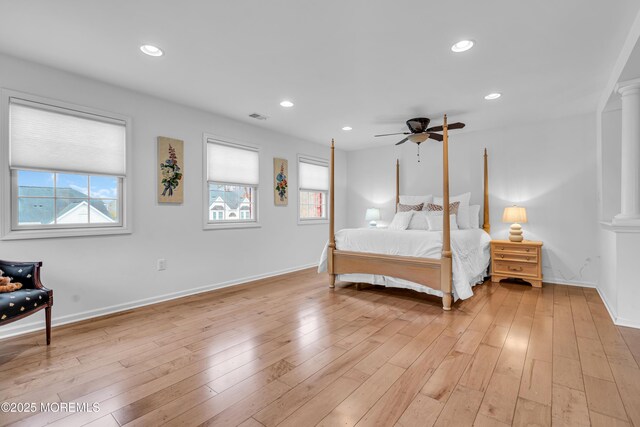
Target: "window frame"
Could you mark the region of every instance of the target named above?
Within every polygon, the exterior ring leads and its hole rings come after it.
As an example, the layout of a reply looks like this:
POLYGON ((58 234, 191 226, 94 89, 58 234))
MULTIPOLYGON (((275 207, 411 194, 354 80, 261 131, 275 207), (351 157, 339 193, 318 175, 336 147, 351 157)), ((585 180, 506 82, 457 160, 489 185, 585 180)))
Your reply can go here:
POLYGON ((203 163, 203 230, 210 230, 252 228, 261 228, 260 215, 261 210, 260 205, 260 166, 261 160, 260 156, 261 152, 259 146, 230 138, 207 133, 203 133, 202 155, 203 163), (243 184, 212 181, 208 181, 208 145, 210 142, 235 148, 252 150, 258 153, 259 182, 256 186, 243 184), (210 184, 251 187, 255 188, 255 219, 251 220, 246 220, 239 217, 235 220, 225 220, 218 222, 213 222, 209 220, 209 199, 210 195, 209 188, 210 184))
MULTIPOLYGON (((132 144, 132 133, 131 118, 123 115, 67 102, 3 88, 0 92, 0 127, 2 131, 0 138, 0 164, 2 168, 0 175, 0 198, 3 203, 0 227, 1 240, 12 240, 109 235, 126 234, 132 234, 132 144), (99 116, 123 122, 125 126, 125 176, 119 177, 119 224, 77 224, 45 226, 17 226, 18 192, 14 187, 17 183, 17 170, 12 170, 9 165, 10 137, 9 123, 10 103, 12 98, 23 100, 33 103, 42 104, 54 110, 60 110, 86 118, 94 116, 99 116)), ((82 171, 60 170, 43 171, 43 172, 97 176, 101 174, 82 171)))
MULTIPOLYGON (((308 189, 300 187, 300 162, 307 163, 327 167, 329 174, 329 178, 331 173, 329 163, 327 159, 306 155, 298 154, 296 168, 297 166, 297 221, 298 225, 308 225, 329 224, 330 203, 329 196, 330 189, 326 190, 308 189), (326 204, 326 218, 301 218, 300 205, 302 191, 311 192, 321 192, 325 194, 326 204)), ((331 185, 328 181, 327 186, 331 185)))

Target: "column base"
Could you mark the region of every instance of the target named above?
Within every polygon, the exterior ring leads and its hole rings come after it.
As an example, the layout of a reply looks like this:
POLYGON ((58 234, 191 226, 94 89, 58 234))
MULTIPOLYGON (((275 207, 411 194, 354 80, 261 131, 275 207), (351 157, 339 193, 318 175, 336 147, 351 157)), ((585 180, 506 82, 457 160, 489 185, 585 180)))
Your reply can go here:
POLYGON ((618 214, 613 218, 612 223, 613 225, 622 226, 640 226, 640 214, 618 214))

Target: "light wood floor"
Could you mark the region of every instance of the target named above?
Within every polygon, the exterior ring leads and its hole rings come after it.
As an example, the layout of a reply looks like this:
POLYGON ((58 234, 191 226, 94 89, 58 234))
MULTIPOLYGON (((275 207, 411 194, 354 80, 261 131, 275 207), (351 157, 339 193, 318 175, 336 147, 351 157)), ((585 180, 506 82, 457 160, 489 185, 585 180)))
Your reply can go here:
POLYGON ((594 289, 547 285, 538 290, 522 284, 477 285, 474 298, 455 304, 453 312, 442 312, 440 300, 408 291, 373 288, 358 291, 352 286, 328 290, 326 276, 309 271, 169 302, 117 315, 54 329, 52 346, 44 346, 44 332, 0 342, 0 402, 99 402, 100 412, 0 413, 0 424, 78 426, 140 426, 175 425, 310 426, 551 425, 640 426, 640 331, 615 327, 594 289))

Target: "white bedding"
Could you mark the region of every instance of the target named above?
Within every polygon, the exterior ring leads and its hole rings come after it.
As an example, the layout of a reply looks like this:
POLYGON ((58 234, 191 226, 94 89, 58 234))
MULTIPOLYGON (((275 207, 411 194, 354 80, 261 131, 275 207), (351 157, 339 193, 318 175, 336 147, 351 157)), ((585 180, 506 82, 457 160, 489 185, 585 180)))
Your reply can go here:
MULTIPOLYGON (((442 243, 442 232, 435 232, 419 230, 354 229, 343 229, 336 233, 336 249, 341 250, 382 254, 430 258, 441 259, 442 243)), ((490 261, 490 236, 482 229, 451 230, 451 238, 453 273, 453 290, 454 298, 467 299, 473 295, 472 287, 483 280, 490 261)), ((379 285, 406 288, 435 295, 442 296, 442 291, 432 289, 420 284, 397 278, 370 274, 345 274, 338 276, 338 280, 360 283, 369 283, 379 285)), ((317 271, 322 272, 327 271, 327 248, 325 245, 317 271)))

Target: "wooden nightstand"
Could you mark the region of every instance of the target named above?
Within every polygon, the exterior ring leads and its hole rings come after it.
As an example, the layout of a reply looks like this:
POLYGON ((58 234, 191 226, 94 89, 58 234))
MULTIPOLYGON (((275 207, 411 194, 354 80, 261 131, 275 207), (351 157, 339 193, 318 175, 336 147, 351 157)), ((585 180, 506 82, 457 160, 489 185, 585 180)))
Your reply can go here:
POLYGON ((492 282, 498 282, 503 279, 510 278, 519 278, 530 283, 534 287, 542 287, 542 267, 541 254, 542 242, 534 241, 512 242, 508 240, 491 240, 491 278, 492 282))

